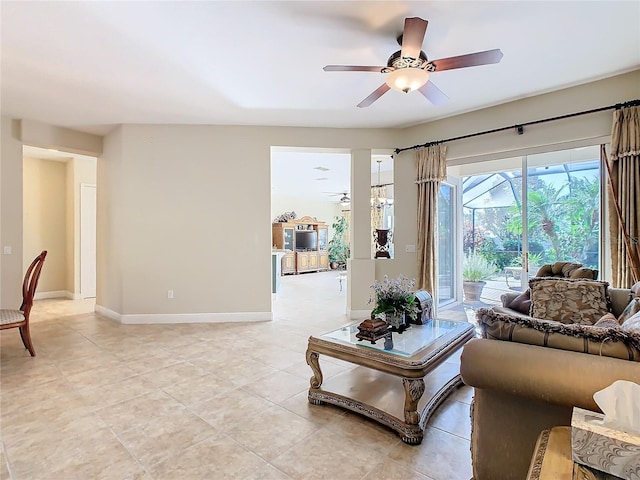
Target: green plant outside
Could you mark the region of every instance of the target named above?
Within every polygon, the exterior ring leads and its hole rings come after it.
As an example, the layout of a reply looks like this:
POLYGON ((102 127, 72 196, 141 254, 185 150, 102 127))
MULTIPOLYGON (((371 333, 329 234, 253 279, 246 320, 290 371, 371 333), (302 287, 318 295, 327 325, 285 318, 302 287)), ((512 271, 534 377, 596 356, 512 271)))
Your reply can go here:
MULTIPOLYGON (((528 201, 528 234, 529 266, 537 266, 558 261, 571 261, 580 263, 590 268, 598 268, 598 248, 600 229, 599 219, 600 185, 598 179, 573 177, 564 184, 553 186, 533 176, 529 181, 526 197, 528 201)), ((475 251, 500 268, 521 265, 522 247, 521 237, 523 231, 521 201, 507 208, 490 208, 478 210, 473 235, 470 221, 465 218, 464 241, 464 251, 475 251)), ((513 179, 514 188, 518 195, 522 195, 520 179, 513 179)))
POLYGON ((350 247, 344 240, 348 228, 348 224, 346 218, 342 216, 335 216, 333 224, 332 222, 333 235, 328 244, 328 254, 330 262, 337 262, 343 264, 347 261, 350 255, 350 247))
POLYGON ((463 281, 478 282, 486 280, 495 274, 497 267, 481 255, 476 253, 469 253, 465 255, 463 266, 463 281))

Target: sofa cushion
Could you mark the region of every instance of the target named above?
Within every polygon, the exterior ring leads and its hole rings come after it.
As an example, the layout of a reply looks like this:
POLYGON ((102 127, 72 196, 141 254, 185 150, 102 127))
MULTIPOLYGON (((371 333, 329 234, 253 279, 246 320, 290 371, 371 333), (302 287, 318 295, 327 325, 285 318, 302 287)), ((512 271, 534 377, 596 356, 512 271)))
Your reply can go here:
POLYGON ((516 297, 509 303, 506 307, 510 308, 524 314, 529 314, 531 305, 530 290, 528 289, 516 297))
POLYGON ((631 299, 631 300, 624 310, 618 318, 619 323, 622 324, 628 319, 635 315, 636 313, 640 312, 640 297, 636 297, 631 299))
POLYGON ((591 325, 568 324, 509 313, 504 307, 479 308, 476 315, 483 338, 515 342, 552 348, 610 357, 640 362, 640 334, 620 327, 604 328, 591 325))
POLYGON ((618 317, 620 316, 629 303, 635 296, 633 292, 629 289, 609 287, 607 293, 611 303, 611 312, 618 317))
POLYGON ((605 314, 609 311, 609 301, 607 295, 608 283, 594 280, 554 278, 531 278, 529 282, 531 293, 531 316, 547 320, 552 320, 568 324, 579 324, 592 325, 605 314))

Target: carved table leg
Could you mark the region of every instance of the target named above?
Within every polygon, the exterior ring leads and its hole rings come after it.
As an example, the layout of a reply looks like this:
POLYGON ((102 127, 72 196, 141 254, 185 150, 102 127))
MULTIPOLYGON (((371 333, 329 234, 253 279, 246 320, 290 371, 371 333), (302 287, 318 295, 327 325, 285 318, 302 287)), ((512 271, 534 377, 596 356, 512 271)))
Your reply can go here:
MULTIPOLYGON (((417 411, 418 403, 425 391, 425 384, 423 379, 411 379, 403 378, 403 385, 405 392, 405 397, 404 412, 405 422, 410 425, 419 425, 420 419, 420 413, 417 411)), ((419 444, 422 440, 422 431, 420 428, 420 434, 402 438, 403 442, 411 444, 419 444)))
MULTIPOLYGON (((307 363, 311 368, 314 375, 310 379, 310 383, 311 389, 319 389, 323 381, 323 377, 320 366, 319 361, 319 353, 307 350, 306 355, 306 359, 307 363)), ((309 402, 313 404, 320 405, 325 402, 315 399, 311 397, 311 392, 309 392, 309 402)))

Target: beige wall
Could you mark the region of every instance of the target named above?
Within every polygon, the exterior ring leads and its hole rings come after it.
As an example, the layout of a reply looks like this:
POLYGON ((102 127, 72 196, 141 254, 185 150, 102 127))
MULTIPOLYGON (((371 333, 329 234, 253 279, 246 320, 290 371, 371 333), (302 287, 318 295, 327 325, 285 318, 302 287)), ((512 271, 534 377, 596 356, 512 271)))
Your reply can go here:
MULTIPOLYGON (((406 129, 401 134, 402 147, 494 129, 597 108, 640 98, 640 70, 627 74, 512 102, 481 110, 406 129)), ((495 158, 505 158, 525 153, 533 153, 560 149, 568 143, 575 142, 598 144, 602 137, 609 137, 611 132, 612 109, 603 112, 524 127, 524 135, 518 135, 514 129, 449 143, 447 147, 447 163, 472 162, 495 158)), ((403 152, 398 162, 407 155, 413 156, 413 152, 403 152)))
POLYGON ((271 223, 270 152, 273 145, 349 148, 350 145, 389 148, 393 145, 393 131, 241 127, 124 125, 105 138, 104 152, 98 167, 98 271, 102 271, 99 277, 97 303, 103 313, 129 316, 130 321, 145 321, 143 315, 175 315, 192 314, 191 321, 209 320, 260 319, 270 318, 271 307, 270 278, 271 223), (174 290, 174 299, 167 299, 167 290, 174 290))
MULTIPOLYGON (((13 119, 2 116, 0 170, 1 174, 0 203, 1 208, 0 223, 0 234, 2 246, 11 246, 12 255, 0 255, 0 308, 16 308, 21 303, 21 285, 24 274, 23 257, 23 144, 52 148, 85 154, 98 155, 102 149, 102 137, 30 121, 13 119)), ((43 283, 45 272, 50 268, 48 256, 43 273, 43 283)), ((39 293, 44 291, 42 282, 38 289, 39 293)), ((60 227, 66 233, 65 226, 60 227)))
MULTIPOLYGON (((640 97, 640 71, 625 75, 402 130, 327 129, 268 127, 122 125, 104 138, 104 153, 98 163, 98 305, 111 312, 144 320, 140 315, 204 315, 194 320, 247 318, 246 313, 262 318, 271 311, 270 279, 271 195, 269 182, 270 148, 274 146, 338 148, 350 151, 393 148, 593 108, 640 97), (175 299, 167 300, 167 289, 174 289, 175 299)), ((598 142, 610 134, 612 111, 526 128, 523 136, 508 132, 452 143, 449 148, 450 162, 476 160, 498 155, 507 156, 540 148, 553 148, 573 142, 598 142)), ((399 154, 394 164, 396 214, 396 259, 375 261, 375 277, 400 273, 410 276, 417 274, 415 253, 405 253, 405 245, 416 243, 416 196, 413 152, 399 154)), ((368 212, 369 178, 363 181, 364 170, 354 180, 352 160, 352 218, 355 236, 366 235, 369 242, 368 212)), ((19 174, 14 164, 5 165, 5 141, 2 144, 2 237, 22 239, 20 222, 5 221, 6 201, 16 195, 5 193, 5 187, 19 174)), ((362 256, 355 256, 359 291, 352 292, 351 311, 365 309, 372 277, 371 261, 362 256)), ((15 273, 3 257, 2 284, 15 273)), ((8 128, 3 118, 3 139, 8 128)))
POLYGON ((66 164, 62 162, 29 158, 23 158, 23 232, 24 237, 23 246, 23 271, 43 249, 48 251, 38 286, 38 296, 63 296, 66 288, 66 225, 67 221, 66 212, 66 164))
POLYGON ((122 252, 125 230, 121 218, 124 213, 123 188, 122 146, 123 128, 119 127, 112 131, 104 142, 102 156, 98 158, 97 167, 97 208, 96 227, 97 231, 96 246, 97 251, 96 266, 96 297, 99 304, 105 305, 114 312, 122 312, 122 282, 121 265, 119 261, 123 256, 122 252))
POLYGON ((4 254, 4 250, 0 250, 0 307, 14 309, 20 306, 22 298, 21 290, 24 273, 23 269, 22 242, 23 236, 22 219, 23 215, 22 200, 22 143, 19 137, 19 122, 3 116, 1 120, 0 163, 0 235, 1 248, 9 247, 13 250, 11 255, 4 254))

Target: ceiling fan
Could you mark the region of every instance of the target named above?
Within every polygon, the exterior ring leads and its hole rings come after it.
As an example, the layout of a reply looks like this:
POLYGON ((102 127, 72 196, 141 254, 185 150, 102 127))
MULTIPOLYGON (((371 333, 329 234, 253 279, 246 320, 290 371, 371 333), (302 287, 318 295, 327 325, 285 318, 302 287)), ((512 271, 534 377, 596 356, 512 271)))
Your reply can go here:
POLYGON ((386 66, 368 66, 328 65, 323 68, 324 71, 354 71, 386 73, 387 77, 384 83, 356 106, 361 108, 369 106, 390 89, 407 93, 414 90, 418 90, 434 105, 444 104, 449 98, 429 80, 429 74, 434 72, 490 64, 499 63, 503 56, 501 49, 496 49, 434 60, 429 60, 425 53, 421 50, 428 22, 420 17, 405 18, 403 33, 397 38, 402 49, 390 55, 386 66))
POLYGON ((345 204, 350 202, 350 197, 349 197, 347 192, 337 193, 329 192, 325 192, 323 193, 327 193, 331 196, 334 196, 341 195, 341 197, 338 203, 345 204))

